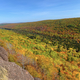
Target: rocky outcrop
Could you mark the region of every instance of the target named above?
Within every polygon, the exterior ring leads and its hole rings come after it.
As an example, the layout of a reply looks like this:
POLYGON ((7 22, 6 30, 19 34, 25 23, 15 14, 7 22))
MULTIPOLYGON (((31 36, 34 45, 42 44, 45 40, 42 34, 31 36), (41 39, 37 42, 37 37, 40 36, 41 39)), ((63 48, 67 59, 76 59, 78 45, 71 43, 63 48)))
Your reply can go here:
POLYGON ((29 72, 23 69, 19 66, 13 62, 9 62, 5 61, 4 60, 0 58, 0 71, 1 75, 0 76, 0 80, 34 80, 34 79, 29 73, 29 72))
POLYGON ((29 72, 23 69, 19 66, 13 62, 9 62, 8 59, 8 52, 2 47, 0 47, 0 80, 42 80, 38 78, 33 78, 29 73, 29 72))
MULTIPOLYGON (((19 66, 13 62, 9 62, 8 59, 8 53, 4 48, 0 46, 0 80, 42 80, 38 78, 33 78, 29 73, 29 72, 23 69, 19 66)), ((27 61, 25 60, 27 60, 25 57, 24 60, 25 61, 28 62, 25 64, 28 64, 30 62, 28 61, 32 61, 28 59, 29 60, 27 61)))

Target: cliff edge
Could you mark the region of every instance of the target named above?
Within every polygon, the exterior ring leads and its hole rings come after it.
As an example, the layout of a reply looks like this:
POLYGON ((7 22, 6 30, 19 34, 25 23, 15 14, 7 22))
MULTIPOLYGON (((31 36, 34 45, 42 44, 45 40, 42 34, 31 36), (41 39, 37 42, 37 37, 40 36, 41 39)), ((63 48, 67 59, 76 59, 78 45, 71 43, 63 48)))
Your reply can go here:
POLYGON ((6 50, 2 47, 0 47, 0 80, 42 80, 38 78, 33 78, 29 73, 29 72, 23 69, 19 66, 13 62, 9 62, 8 59, 8 54, 6 50))

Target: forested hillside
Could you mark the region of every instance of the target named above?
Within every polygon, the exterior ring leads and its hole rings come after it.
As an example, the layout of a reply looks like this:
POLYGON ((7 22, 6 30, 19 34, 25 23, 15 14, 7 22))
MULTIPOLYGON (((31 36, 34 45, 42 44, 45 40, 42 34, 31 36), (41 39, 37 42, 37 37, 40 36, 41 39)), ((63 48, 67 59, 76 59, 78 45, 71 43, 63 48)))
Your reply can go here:
POLYGON ((72 19, 67 19, 51 20, 47 20, 35 22, 21 23, 17 23, 1 25, 0 26, 1 30, 0 28, 0 46, 2 46, 7 50, 9 50, 9 61, 14 62, 28 71, 33 77, 37 77, 43 80, 80 80, 80 18, 70 18, 72 19), (7 44, 8 42, 8 46, 7 44), (23 54, 23 58, 22 56, 23 54))

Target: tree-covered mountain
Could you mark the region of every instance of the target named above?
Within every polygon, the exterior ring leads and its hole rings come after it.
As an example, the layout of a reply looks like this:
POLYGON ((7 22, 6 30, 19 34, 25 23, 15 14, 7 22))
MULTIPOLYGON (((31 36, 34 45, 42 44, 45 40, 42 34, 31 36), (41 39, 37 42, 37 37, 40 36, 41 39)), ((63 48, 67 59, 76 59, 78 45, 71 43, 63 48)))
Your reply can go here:
POLYGON ((11 62, 14 62, 25 69, 28 70, 29 74, 30 72, 32 76, 37 77, 43 80, 79 80, 80 78, 80 18, 70 18, 72 19, 67 19, 51 20, 47 20, 35 22, 21 23, 15 23, 11 24, 1 25, 0 28, 3 28, 1 29, 0 30, 0 45, 4 47, 5 47, 6 50, 9 50, 9 57, 8 57, 11 62), (7 45, 6 47, 5 41, 7 43, 9 43, 13 46, 7 45), (9 49, 7 49, 7 46, 8 46, 9 49), (22 59, 22 55, 24 56, 22 59))

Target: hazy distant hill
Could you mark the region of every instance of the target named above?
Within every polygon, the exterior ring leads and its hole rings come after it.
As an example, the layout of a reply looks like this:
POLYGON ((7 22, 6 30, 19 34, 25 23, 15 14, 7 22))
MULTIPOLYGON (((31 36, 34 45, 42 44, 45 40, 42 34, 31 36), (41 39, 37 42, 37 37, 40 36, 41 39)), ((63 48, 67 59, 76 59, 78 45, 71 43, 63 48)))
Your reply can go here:
MULTIPOLYGON (((52 20, 47 20, 35 22, 22 23, 18 23, 6 24, 0 24, 5 26, 2 26, 3 27, 9 28, 20 29, 27 29, 32 30, 45 31, 47 30, 48 32, 52 32, 55 30, 59 28, 59 31, 62 31, 63 27, 65 29, 71 29, 71 31, 73 27, 73 30, 76 29, 79 31, 78 29, 80 29, 79 26, 80 28, 80 18, 69 18, 71 19, 66 19, 52 20), (52 30, 53 30, 53 31, 52 31, 52 30)), ((1 27, 1 26, 0 26, 0 27, 1 27)))
POLYGON ((5 22, 4 24, 0 24, 0 26, 6 25, 5 22))

